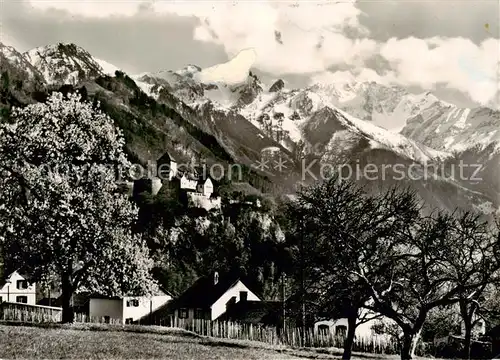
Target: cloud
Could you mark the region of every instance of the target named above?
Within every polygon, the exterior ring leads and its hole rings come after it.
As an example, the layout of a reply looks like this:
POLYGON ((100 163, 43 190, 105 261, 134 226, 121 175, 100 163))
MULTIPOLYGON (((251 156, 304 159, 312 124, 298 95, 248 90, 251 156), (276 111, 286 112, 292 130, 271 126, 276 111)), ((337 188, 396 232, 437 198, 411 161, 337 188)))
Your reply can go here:
POLYGON ((255 3, 242 2, 236 5, 224 4, 211 9, 195 9, 190 13, 186 7, 162 9, 164 11, 173 11, 184 16, 189 14, 200 18, 200 24, 194 32, 195 39, 223 46, 229 58, 245 48, 253 48, 257 55, 255 66, 264 71, 278 75, 304 73, 311 73, 324 70, 331 66, 349 63, 362 64, 365 56, 372 53, 376 46, 374 41, 367 39, 350 39, 342 33, 345 28, 359 28, 359 33, 364 32, 357 19, 360 13, 353 2, 320 5, 303 3, 296 7, 272 1, 255 3), (276 39, 276 34, 280 34, 278 42, 276 39))
POLYGON ((440 87, 457 90, 465 94, 476 103, 493 107, 498 107, 498 98, 500 87, 499 75, 500 63, 500 40, 491 38, 478 45, 465 38, 445 38, 435 37, 427 39, 419 39, 411 37, 404 39, 391 38, 387 42, 377 44, 376 51, 385 61, 385 70, 378 73, 371 68, 354 67, 348 70, 319 72, 311 76, 311 83, 347 83, 373 81, 388 85, 393 84, 405 87, 417 87, 430 90, 440 87))
POLYGON ((446 38, 435 37, 428 39, 420 39, 412 38, 400 39, 392 38, 380 46, 380 53, 389 63, 395 74, 394 82, 400 85, 409 86, 415 85, 427 89, 432 89, 438 84, 442 84, 451 89, 457 89, 469 95, 473 101, 483 104, 488 104, 494 100, 499 89, 498 74, 500 63, 500 43, 498 39, 490 38, 477 45, 468 39, 462 38, 446 38))
POLYGON ((98 1, 78 0, 52 1, 29 0, 30 5, 34 10, 49 11, 55 10, 64 11, 79 17, 102 18, 107 18, 113 16, 122 16, 127 17, 136 15, 140 9, 143 9, 143 4, 147 4, 149 2, 115 0, 98 1))
POLYGON ((73 0, 61 2, 57 1, 30 1, 34 8, 45 11, 55 9, 69 12, 75 16, 96 18, 115 17, 129 17, 139 14, 142 4, 142 14, 173 14, 184 17, 193 17, 199 19, 199 24, 194 30, 193 35, 195 40, 222 46, 230 59, 243 49, 253 48, 257 55, 255 66, 262 70, 278 75, 316 72, 324 70, 331 66, 348 63, 363 64, 364 55, 374 52, 376 44, 373 40, 365 39, 352 40, 343 34, 345 29, 351 30, 356 29, 360 34, 367 32, 359 24, 358 18, 361 12, 355 5, 355 1, 350 1, 332 4, 331 2, 301 2, 299 6, 274 1, 230 3, 183 1, 161 1, 144 3, 130 2, 117 4, 118 0, 102 2, 73 0), (281 34, 280 41, 276 41, 276 33, 281 34))
POLYGON ((336 71, 334 72, 330 71, 314 74, 310 79, 310 85, 317 84, 330 84, 334 83, 341 84, 350 84, 360 82, 376 82, 384 85, 388 85, 394 81, 394 73, 390 72, 387 73, 382 76, 378 74, 375 70, 367 68, 362 68, 349 71, 336 71))
MULTIPOLYGON (((256 55, 254 67, 273 76, 308 76, 314 81, 370 81, 429 89, 445 87, 462 92, 476 102, 491 105, 498 101, 499 85, 498 77, 500 52, 499 39, 491 38, 498 26, 494 19, 498 5, 493 2, 457 3, 457 10, 443 3, 382 1, 326 3, 299 1, 300 6, 276 1, 243 2, 235 3, 200 1, 134 1, 110 0, 102 2, 80 0, 50 1, 28 0, 34 11, 52 13, 54 9, 68 13, 92 26, 94 19, 102 21, 111 18, 112 22, 125 21, 138 24, 133 33, 138 35, 145 21, 169 21, 174 17, 192 22, 191 34, 183 33, 184 37, 191 36, 191 46, 197 46, 188 55, 200 53, 185 63, 206 62, 204 53, 212 49, 223 50, 229 59, 234 57, 243 49, 253 49, 256 55), (374 64, 374 57, 381 60, 374 64), (488 29, 483 26, 489 21, 488 29), (450 11, 457 16, 449 16, 450 11)), ((158 33, 150 48, 159 48, 161 39, 170 44, 173 35, 158 33)), ((176 45, 177 53, 182 52, 188 41, 184 38, 181 45, 176 45)), ((142 49, 144 41, 137 41, 130 45, 142 49)))
MULTIPOLYGON (((194 35, 197 40, 214 43, 223 46, 229 57, 233 56, 243 48, 253 48, 258 55, 254 67, 277 76, 289 74, 311 74, 314 80, 345 81, 349 78, 354 81, 375 81, 386 84, 396 84, 404 86, 417 86, 426 89, 433 89, 440 85, 459 90, 478 103, 491 105, 496 99, 499 85, 497 72, 499 67, 500 47, 498 39, 489 38, 478 44, 464 37, 393 38, 380 42, 368 37, 369 33, 360 23, 361 13, 355 1, 318 6, 313 4, 301 3, 298 7, 269 2, 249 3, 213 7, 181 6, 165 5, 160 11, 173 11, 182 16, 194 16, 200 18, 200 24, 196 29, 194 35), (389 64, 380 75, 368 67, 370 60, 377 54, 389 64), (333 72, 333 76, 327 75, 330 68, 348 68, 348 71, 333 72), (346 36, 347 30, 351 31, 357 29, 357 36, 346 36), (276 41, 278 32, 280 41, 276 41)), ((428 13, 426 6, 419 9, 423 13, 428 13)))
POLYGON ((213 83, 222 82, 229 85, 238 84, 244 81, 248 78, 248 74, 256 58, 256 52, 252 49, 244 49, 228 62, 203 69, 197 76, 200 81, 204 83, 213 83))

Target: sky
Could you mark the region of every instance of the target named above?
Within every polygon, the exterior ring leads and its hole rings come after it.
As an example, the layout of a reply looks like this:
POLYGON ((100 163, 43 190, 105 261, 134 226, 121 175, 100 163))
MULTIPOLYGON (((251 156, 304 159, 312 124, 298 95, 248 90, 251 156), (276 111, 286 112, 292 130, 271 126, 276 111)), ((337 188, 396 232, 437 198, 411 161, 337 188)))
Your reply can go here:
POLYGON ((499 108, 500 66, 499 0, 424 0, 314 1, 310 0, 288 1, 224 1, 218 0, 162 1, 109 0, 105 1, 67 0, 61 1, 39 0, 3 0, 0 5, 1 41, 22 51, 56 42, 73 42, 89 51, 92 55, 111 63, 131 74, 179 69, 191 63, 204 68, 225 62, 239 54, 245 64, 266 82, 281 78, 292 88, 320 82, 376 81, 385 84, 399 85, 416 92, 432 90, 437 96, 461 106, 486 105, 499 108))

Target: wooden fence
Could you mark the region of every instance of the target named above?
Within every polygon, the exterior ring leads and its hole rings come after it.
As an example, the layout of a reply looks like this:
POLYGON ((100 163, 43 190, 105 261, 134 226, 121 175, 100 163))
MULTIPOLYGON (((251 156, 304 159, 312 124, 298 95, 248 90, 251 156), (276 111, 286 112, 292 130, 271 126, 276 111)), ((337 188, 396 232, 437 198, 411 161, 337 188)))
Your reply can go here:
MULTIPOLYGON (((273 345, 295 347, 332 347, 343 348, 345 337, 335 335, 329 332, 316 332, 311 328, 305 329, 293 327, 288 327, 284 329, 279 329, 274 327, 226 321, 215 321, 199 319, 185 319, 173 318, 161 325, 172 327, 179 328, 191 331, 200 335, 219 338, 258 341, 273 345)), ((365 352, 383 354, 397 354, 399 350, 396 342, 380 336, 374 336, 370 337, 357 337, 353 345, 353 351, 365 352)))
MULTIPOLYGON (((56 323, 61 322, 62 312, 62 308, 38 305, 34 305, 19 303, 4 302, 0 304, 0 321, 11 321, 27 323, 56 323)), ((122 324, 122 320, 102 317, 91 317, 85 314, 75 313, 75 322, 82 323, 99 323, 122 324)))
POLYGON ((22 303, 2 302, 0 305, 0 319, 4 321, 34 322, 36 323, 49 322, 60 322, 61 320, 62 309, 58 307, 53 307, 47 306, 26 304, 22 303))
MULTIPOLYGON (((255 341, 266 343, 272 345, 294 347, 343 347, 345 338, 328 332, 316 332, 311 329, 306 329, 290 327, 281 330, 276 327, 226 321, 215 321, 199 319, 182 319, 172 318, 153 319, 147 322, 138 321, 134 324, 145 325, 157 325, 188 330, 200 335, 225 339, 233 339, 255 341)), ((62 308, 16 303, 4 303, 0 304, 0 320, 7 321, 38 323, 56 323, 61 321, 62 308)), ((383 337, 356 337, 353 347, 353 351, 383 354, 398 354, 398 344, 383 337)), ((121 319, 97 317, 91 317, 85 314, 75 313, 75 323, 94 323, 123 324, 121 319)))

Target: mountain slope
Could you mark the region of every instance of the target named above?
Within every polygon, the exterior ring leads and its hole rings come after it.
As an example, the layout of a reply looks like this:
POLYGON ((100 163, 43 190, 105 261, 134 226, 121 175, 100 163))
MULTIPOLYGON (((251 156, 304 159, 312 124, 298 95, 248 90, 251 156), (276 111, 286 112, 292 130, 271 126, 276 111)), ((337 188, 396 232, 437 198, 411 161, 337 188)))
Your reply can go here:
MULTIPOLYGON (((192 64, 178 71, 163 71, 156 73, 145 73, 129 77, 111 64, 92 57, 89 53, 73 44, 61 44, 32 50, 23 56, 50 87, 72 84, 85 90, 89 98, 101 101, 106 110, 127 134, 127 145, 131 153, 143 162, 156 158, 166 149, 187 163, 203 160, 210 164, 238 164, 243 167, 244 180, 264 191, 290 192, 298 182, 310 183, 325 177, 325 169, 376 166, 379 177, 373 180, 358 171, 350 178, 376 191, 393 186, 410 186, 429 204, 450 209, 457 207, 475 208, 490 212, 498 208, 500 203, 496 188, 466 179, 458 179, 450 173, 458 158, 452 154, 453 147, 440 146, 425 138, 420 142, 421 131, 417 127, 429 122, 441 130, 438 119, 453 110, 454 106, 439 100, 429 93, 414 95, 395 87, 388 87, 373 83, 351 84, 316 85, 303 89, 287 89, 281 80, 267 88, 253 73, 232 82, 204 80, 203 70, 192 64), (375 125, 379 116, 410 117, 407 127, 400 135, 375 125), (397 179, 399 164, 407 172, 403 178, 397 179), (411 170, 420 178, 412 179, 410 169, 416 165, 418 170, 411 170), (268 166, 256 167, 266 157, 268 166), (387 167, 385 174, 379 172, 387 167)), ((485 113, 484 118, 478 120, 476 131, 487 125, 491 114, 485 113)), ((459 116, 450 116, 458 129, 463 122, 461 112, 459 116)), ((487 170, 488 181, 492 181, 496 168, 491 164, 487 170)), ((491 148, 486 146, 481 156, 487 156, 491 148)))
POLYGON ((12 47, 4 45, 0 42, 0 73, 1 77, 0 106, 2 113, 9 111, 11 106, 20 106, 20 105, 33 102, 30 94, 36 91, 43 89, 46 85, 45 80, 35 67, 32 66, 25 56, 12 47))
POLYGON ((490 144, 495 144, 496 149, 500 150, 500 111, 482 107, 473 109, 451 106, 432 117, 426 117, 418 115, 408 119, 407 124, 400 132, 404 135, 410 137, 422 143, 444 151, 453 151, 458 152, 477 147, 483 149, 487 148, 490 144))
POLYGON ((97 77, 103 74, 103 69, 95 60, 90 53, 74 44, 66 44, 60 43, 58 44, 35 48, 24 53, 25 58, 41 73, 48 84, 68 84, 75 85, 84 80, 97 77))
POLYGON ((170 77, 152 74, 142 75, 138 80, 158 85, 170 90, 175 96, 181 99, 192 108, 202 107, 210 103, 215 110, 222 111, 231 111, 240 114, 284 146, 291 150, 294 143, 304 139, 313 127, 306 124, 311 123, 310 119, 320 118, 329 112, 339 114, 345 126, 354 132, 360 133, 379 146, 391 149, 408 158, 419 162, 446 158, 450 154, 433 150, 403 136, 358 119, 335 106, 335 100, 330 97, 325 96, 325 88, 312 87, 302 90, 297 89, 293 90, 282 89, 270 91, 263 91, 264 87, 257 78, 251 75, 241 84, 211 87, 195 80, 199 70, 192 67, 178 72, 170 72, 170 77))
POLYGON ((14 48, 0 43, 0 54, 2 67, 10 66, 12 68, 16 68, 19 73, 25 74, 26 80, 35 80, 40 82, 44 82, 44 79, 40 75, 38 71, 24 55, 20 53, 14 48))
MULTIPOLYGON (((205 161, 208 168, 213 164, 221 165, 214 172, 214 178, 225 174, 232 164, 240 162, 221 145, 220 140, 188 121, 173 108, 159 103, 155 99, 148 97, 132 79, 106 62, 92 57, 84 50, 76 46, 63 44, 36 49, 30 53, 38 56, 16 53, 20 60, 18 64, 24 62, 26 67, 30 66, 34 73, 33 79, 43 79, 42 86, 36 90, 32 86, 34 80, 25 82, 31 86, 23 92, 24 98, 10 104, 8 100, 16 90, 12 83, 2 82, 2 96, 0 104, 6 107, 7 115, 11 105, 20 106, 32 102, 45 100, 51 91, 71 92, 79 91, 85 99, 100 103, 104 111, 112 117, 125 134, 127 151, 132 160, 146 165, 147 161, 154 161, 168 151, 182 164, 188 169, 205 161), (43 61, 39 59, 60 59, 57 61, 43 61), (115 71, 114 76, 104 75, 115 71), (80 69, 76 77, 75 68, 80 69), (28 60, 34 61, 34 67, 28 60), (68 48, 72 51, 68 55, 68 48), (59 48, 62 53, 57 53, 59 48)), ((273 191, 274 184, 263 174, 260 175, 248 166, 242 166, 241 175, 235 170, 235 181, 250 184, 250 192, 273 191)), ((28 75, 23 67, 17 68, 16 64, 1 62, 6 77, 11 78, 17 73, 28 75)))
POLYGON ((393 186, 411 186, 430 204, 452 210, 457 207, 476 208, 491 213, 497 209, 500 201, 483 186, 477 187, 472 181, 456 179, 449 175, 455 160, 450 152, 428 146, 402 134, 392 132, 375 125, 377 116, 412 117, 420 116, 431 119, 454 106, 438 99, 430 93, 414 95, 395 87, 387 87, 372 83, 359 84, 340 91, 338 85, 326 86, 312 86, 305 89, 286 89, 279 80, 267 90, 256 77, 250 74, 247 79, 239 84, 204 84, 198 80, 199 67, 191 66, 176 72, 170 71, 156 74, 142 74, 135 79, 154 85, 159 101, 175 102, 174 97, 190 109, 182 111, 196 114, 200 119, 212 119, 218 129, 225 126, 238 129, 245 119, 281 146, 280 153, 285 153, 301 167, 301 180, 307 182, 316 181, 324 168, 343 165, 389 167, 383 178, 368 182, 363 173, 357 181, 376 190, 393 186), (410 181, 406 178, 392 181, 399 175, 393 168, 400 165, 407 169, 419 164, 421 179, 410 181), (365 121, 355 117, 344 109, 360 114, 370 121, 365 121), (160 96, 161 91, 169 94, 170 100, 160 96), (430 164, 437 168, 429 168, 430 164))

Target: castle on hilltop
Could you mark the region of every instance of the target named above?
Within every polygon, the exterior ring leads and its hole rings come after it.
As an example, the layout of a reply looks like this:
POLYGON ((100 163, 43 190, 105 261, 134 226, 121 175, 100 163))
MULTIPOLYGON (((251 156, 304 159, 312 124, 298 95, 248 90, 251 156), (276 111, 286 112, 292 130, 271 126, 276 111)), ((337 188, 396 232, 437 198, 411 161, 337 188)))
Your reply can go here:
POLYGON ((220 196, 214 196, 214 185, 212 180, 205 172, 202 168, 195 168, 194 172, 187 168, 180 169, 176 160, 167 151, 156 161, 156 172, 155 176, 149 176, 147 175, 140 179, 134 181, 132 192, 134 196, 144 192, 156 195, 163 187, 167 187, 185 196, 188 202, 188 206, 193 207, 203 208, 208 211, 215 208, 217 209, 221 207, 221 200, 220 196))

